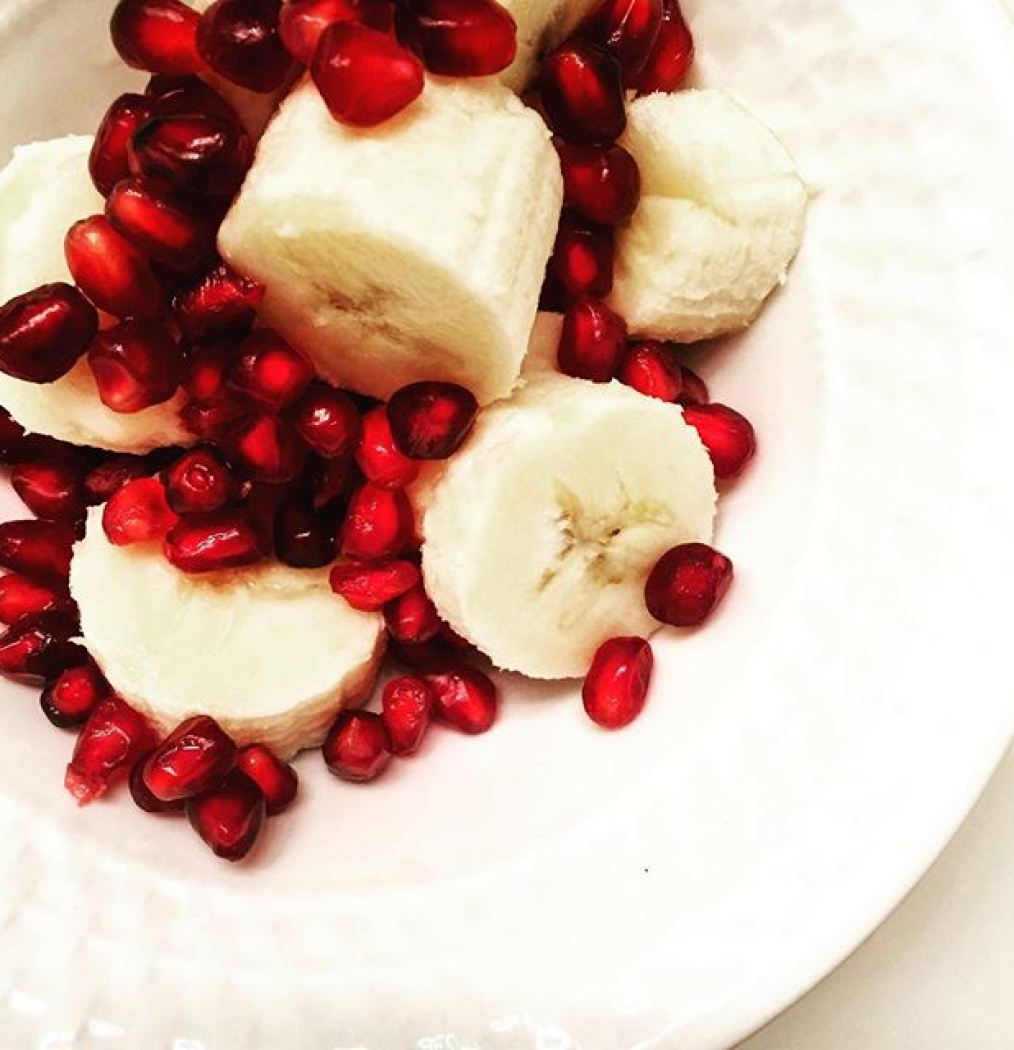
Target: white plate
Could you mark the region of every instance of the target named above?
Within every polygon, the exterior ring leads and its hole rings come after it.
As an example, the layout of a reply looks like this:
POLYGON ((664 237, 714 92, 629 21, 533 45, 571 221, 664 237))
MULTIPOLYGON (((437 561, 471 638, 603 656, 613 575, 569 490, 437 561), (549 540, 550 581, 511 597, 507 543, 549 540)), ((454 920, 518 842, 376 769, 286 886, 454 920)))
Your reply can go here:
MULTIPOLYGON (((1007 594, 1014 576, 1009 498, 1009 393, 1014 387, 1010 313, 1014 56, 1009 27, 992 0, 901 0, 877 5, 841 0, 698 0, 686 3, 698 36, 702 79, 731 88, 784 134, 816 192, 804 253, 787 287, 756 327, 706 362, 716 393, 755 417, 764 446, 755 468, 723 505, 720 542, 738 564, 738 583, 721 617, 704 633, 660 643, 654 702, 639 723, 617 736, 596 732, 567 693, 536 703, 515 687, 501 726, 479 740, 436 732, 425 754, 367 790, 335 783, 312 754, 299 761, 306 790, 297 810, 272 827, 256 864, 237 869, 213 861, 182 824, 143 816, 126 799, 75 812, 59 783, 70 740, 42 723, 32 697, 6 685, 0 753, 0 1041, 6 1047, 443 1050, 603 1050, 655 1046, 695 1050, 726 1046, 790 1001, 861 939, 919 876, 968 810, 1014 728, 1007 594)), ((17 140, 92 127, 118 77, 102 34, 111 3, 53 1, 2 6, 3 151, 17 140)))

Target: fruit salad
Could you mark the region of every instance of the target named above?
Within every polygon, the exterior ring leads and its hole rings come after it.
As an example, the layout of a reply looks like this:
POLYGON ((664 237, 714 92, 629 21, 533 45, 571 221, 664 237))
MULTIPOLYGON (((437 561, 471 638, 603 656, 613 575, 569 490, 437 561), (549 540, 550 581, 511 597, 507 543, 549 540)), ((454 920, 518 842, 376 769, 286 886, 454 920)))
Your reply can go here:
POLYGON ((182 813, 215 855, 239 861, 299 792, 293 756, 315 748, 336 778, 363 784, 420 750, 431 727, 478 735, 495 727, 506 671, 542 680, 583 679, 580 731, 617 730, 637 718, 650 695, 654 632, 703 625, 731 587, 733 562, 712 546, 717 500, 753 458, 756 434, 743 414, 713 398, 683 357, 685 346, 745 328, 786 276, 802 237, 807 193, 785 146, 758 120, 720 88, 689 87, 694 41, 675 0, 124 0, 111 11, 111 46, 139 76, 136 90, 111 100, 95 132, 20 145, 0 179, 0 454, 31 517, 0 524, 0 672, 37 686, 48 722, 75 735, 65 786, 84 805, 122 782, 142 811, 182 813))

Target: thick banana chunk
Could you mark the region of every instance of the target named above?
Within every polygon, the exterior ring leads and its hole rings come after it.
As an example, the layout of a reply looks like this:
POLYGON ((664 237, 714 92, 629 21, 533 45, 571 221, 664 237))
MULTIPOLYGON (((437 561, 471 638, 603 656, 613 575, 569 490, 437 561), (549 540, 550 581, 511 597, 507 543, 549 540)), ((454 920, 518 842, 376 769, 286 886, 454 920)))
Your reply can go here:
POLYGON ((774 134, 725 93, 713 89, 644 96, 630 103, 623 145, 635 156, 641 171, 643 197, 628 227, 618 235, 614 287, 608 303, 625 317, 633 334, 689 342, 740 329, 754 320, 767 296, 784 280, 801 241, 808 193, 786 148, 774 134))
POLYGON ((90 512, 85 539, 75 547, 71 576, 72 592, 80 607, 84 642, 117 692, 166 732, 191 714, 213 715, 238 743, 262 742, 286 759, 302 748, 319 746, 339 710, 368 696, 382 657, 384 632, 381 615, 357 612, 331 592, 326 570, 298 570, 275 564, 196 577, 183 574, 166 561, 157 545, 117 547, 108 542, 101 526, 101 507, 90 512))
POLYGON ((513 90, 520 93, 529 85, 537 71, 538 62, 544 55, 567 37, 597 4, 599 0, 501 0, 502 5, 514 16, 517 27, 517 55, 511 66, 499 75, 499 79, 513 90))
POLYGON ((261 317, 312 358, 322 375, 340 386, 384 398, 406 383, 424 379, 451 380, 469 388, 482 404, 508 394, 517 380, 561 206, 562 181, 549 133, 539 117, 499 83, 428 80, 424 95, 399 118, 373 130, 346 128, 332 119, 312 84, 306 83, 290 95, 262 138, 253 168, 219 235, 220 252, 234 267, 268 287, 261 317))
POLYGON ((522 392, 483 411, 466 446, 416 492, 424 539, 422 564, 427 588, 441 615, 501 668, 548 679, 583 675, 599 643, 615 635, 650 634, 659 626, 644 607, 643 584, 656 559, 673 544, 711 539, 716 500, 712 465, 695 431, 683 421, 681 408, 643 396, 617 383, 596 384, 557 375, 531 375, 522 392))
MULTIPOLYGON (((103 211, 103 200, 92 184, 86 167, 92 136, 70 136, 17 147, 12 160, 0 174, 0 304, 41 284, 71 280, 64 257, 64 235, 74 221, 103 211)), ((68 374, 53 383, 43 385, 25 382, 0 373, 0 404, 29 431, 49 435, 68 442, 141 454, 159 446, 192 444, 194 439, 184 428, 177 415, 181 398, 129 415, 112 412, 100 402, 88 364, 83 358, 68 374)))

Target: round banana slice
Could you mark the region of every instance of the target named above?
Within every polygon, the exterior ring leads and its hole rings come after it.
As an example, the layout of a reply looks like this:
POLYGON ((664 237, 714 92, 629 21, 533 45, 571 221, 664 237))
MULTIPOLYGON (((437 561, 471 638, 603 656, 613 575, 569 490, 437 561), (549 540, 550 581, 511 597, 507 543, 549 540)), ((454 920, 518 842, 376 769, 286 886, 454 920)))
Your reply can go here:
POLYGON ((166 733, 187 717, 200 713, 213 716, 240 745, 260 741, 284 758, 322 742, 339 709, 362 701, 371 691, 382 657, 385 637, 381 615, 357 612, 330 591, 327 570, 295 570, 276 563, 196 577, 183 574, 165 560, 158 545, 114 546, 107 541, 101 525, 101 507, 90 511, 85 538, 75 547, 70 585, 81 612, 82 633, 86 646, 115 690, 166 733))
POLYGON ((598 644, 615 635, 649 634, 659 626, 645 608, 642 588, 657 557, 674 544, 711 539, 716 502, 712 464, 694 429, 684 422, 680 407, 645 397, 617 383, 595 384, 567 377, 535 374, 518 394, 483 411, 467 444, 415 493, 422 519, 424 575, 427 589, 442 616, 499 667, 535 678, 555 679, 585 674, 598 644))
POLYGON ((621 143, 636 157, 642 180, 642 199, 628 227, 618 233, 611 306, 625 317, 632 334, 690 343, 739 329, 753 321, 768 295, 784 280, 801 241, 808 193, 785 146, 769 129, 726 94, 714 89, 645 95, 629 104, 627 129, 621 143))

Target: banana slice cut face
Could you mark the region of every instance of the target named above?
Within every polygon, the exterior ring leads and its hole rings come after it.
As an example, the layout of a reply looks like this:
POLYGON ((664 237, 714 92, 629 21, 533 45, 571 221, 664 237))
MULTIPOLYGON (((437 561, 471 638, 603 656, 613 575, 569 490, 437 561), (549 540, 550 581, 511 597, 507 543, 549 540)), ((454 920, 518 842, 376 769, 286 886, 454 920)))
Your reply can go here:
POLYGON ((542 57, 565 39, 592 9, 598 5, 599 0, 502 0, 502 4, 514 17, 517 28, 517 54, 513 63, 499 75, 499 79, 510 88, 519 93, 529 86, 537 71, 538 64, 542 57))

